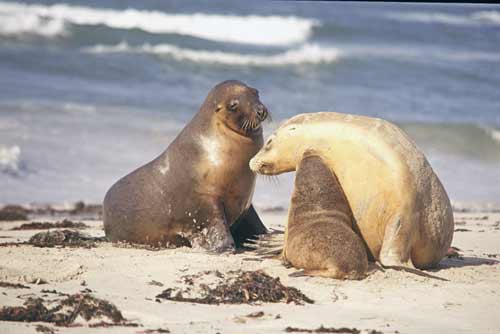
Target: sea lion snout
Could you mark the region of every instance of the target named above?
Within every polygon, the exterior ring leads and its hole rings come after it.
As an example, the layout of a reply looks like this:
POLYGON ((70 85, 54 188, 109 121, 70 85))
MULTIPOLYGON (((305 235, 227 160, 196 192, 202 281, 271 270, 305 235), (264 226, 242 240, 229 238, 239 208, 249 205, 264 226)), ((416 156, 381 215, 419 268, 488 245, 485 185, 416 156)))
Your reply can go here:
POLYGON ((255 173, 265 175, 273 175, 274 165, 274 164, 270 162, 266 162, 260 159, 256 156, 255 157, 251 159, 249 165, 251 170, 255 173))
POLYGON ((267 118, 268 114, 268 109, 261 103, 257 103, 254 107, 253 109, 257 116, 260 121, 261 122, 262 122, 267 118))

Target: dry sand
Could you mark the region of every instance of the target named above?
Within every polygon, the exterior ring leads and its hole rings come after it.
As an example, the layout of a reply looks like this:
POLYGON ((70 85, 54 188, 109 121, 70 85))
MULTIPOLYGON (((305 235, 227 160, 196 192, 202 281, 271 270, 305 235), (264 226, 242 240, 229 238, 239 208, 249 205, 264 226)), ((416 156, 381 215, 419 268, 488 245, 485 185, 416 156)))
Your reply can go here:
MULTIPOLYGON (((42 288, 72 294, 89 288, 94 296, 113 302, 126 318, 143 326, 137 327, 91 328, 87 327, 61 328, 45 323, 61 333, 138 333, 157 328, 169 329, 171 333, 283 333, 287 326, 309 329, 321 327, 345 327, 380 331, 384 333, 500 333, 500 213, 455 213, 456 229, 464 229, 455 233, 453 245, 461 250, 463 258, 444 259, 433 274, 450 280, 445 282, 394 270, 378 271, 361 281, 340 281, 331 279, 307 277, 288 277, 296 269, 287 269, 277 259, 265 259, 251 251, 235 254, 211 255, 186 248, 156 251, 116 247, 106 242, 95 248, 38 248, 28 245, 0 247, 0 281, 27 284, 31 289, 0 288, 0 306, 22 305, 26 298, 43 295, 42 288), (157 302, 154 297, 166 288, 180 286, 180 276, 210 270, 218 270, 223 273, 238 269, 249 270, 261 269, 273 277, 279 277, 284 285, 296 287, 309 297, 315 300, 314 304, 298 305, 281 303, 253 305, 206 305, 166 301, 157 302), (256 318, 244 316, 262 310, 263 316, 256 318), (163 286, 149 284, 153 281, 161 282, 163 286), (48 284, 33 284, 40 279, 48 284)), ((2 222, 0 226, 0 243, 24 241, 39 231, 10 231, 23 222, 2 222)), ((36 323, 5 322, 0 322, 0 333, 36 333, 36 323)), ((284 230, 285 213, 264 213, 260 216, 269 227, 284 230)), ((91 228, 83 231, 96 236, 104 235, 101 221, 87 221, 91 228)))

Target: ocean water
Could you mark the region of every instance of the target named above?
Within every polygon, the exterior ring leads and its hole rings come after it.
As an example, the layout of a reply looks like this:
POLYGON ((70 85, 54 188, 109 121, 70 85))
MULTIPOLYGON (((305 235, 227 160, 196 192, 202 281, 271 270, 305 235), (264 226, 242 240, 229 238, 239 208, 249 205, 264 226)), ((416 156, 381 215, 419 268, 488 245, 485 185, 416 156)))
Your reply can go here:
MULTIPOLYGON (((463 5, 202 1, 96 1, 0 2, 0 203, 102 201, 105 192, 117 179, 160 154, 196 112, 211 87, 225 79, 238 79, 259 89, 262 100, 272 113, 273 122, 264 124, 268 136, 282 121, 298 113, 322 111, 334 111, 386 118, 404 128, 424 152, 456 205, 498 207, 500 202, 500 5, 463 5)), ((278 177, 278 183, 259 177, 254 202, 259 206, 288 206, 293 180, 293 173, 278 177)))

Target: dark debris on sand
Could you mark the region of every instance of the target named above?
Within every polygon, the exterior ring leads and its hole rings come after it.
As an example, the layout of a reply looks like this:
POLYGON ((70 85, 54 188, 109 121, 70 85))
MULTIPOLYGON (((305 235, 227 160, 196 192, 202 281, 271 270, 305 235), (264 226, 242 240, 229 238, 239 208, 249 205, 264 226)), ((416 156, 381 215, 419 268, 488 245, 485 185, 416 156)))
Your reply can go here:
POLYGON ((0 209, 0 221, 11 221, 28 220, 28 210, 18 205, 7 205, 0 209))
MULTIPOLYGON (((285 332, 292 333, 330 333, 351 334, 360 334, 362 331, 358 329, 354 328, 349 328, 345 327, 335 328, 331 327, 329 328, 321 326, 319 328, 315 329, 307 329, 291 327, 287 327, 285 328, 285 332)), ((365 333, 370 334, 382 334, 384 333, 379 331, 373 330, 369 331, 365 331, 365 333)))
POLYGON ((41 298, 29 298, 25 301, 24 306, 7 306, 0 308, 0 320, 5 321, 28 322, 43 322, 52 323, 58 326, 71 326, 79 316, 88 321, 106 319, 111 322, 103 322, 108 325, 137 325, 128 322, 114 305, 104 300, 96 298, 88 294, 73 294, 57 302, 55 306, 51 307, 46 306, 47 302, 41 298))
POLYGON ((143 331, 137 332, 139 334, 145 334, 162 333, 171 333, 170 330, 166 329, 159 328, 157 329, 147 329, 143 331))
POLYGON ((279 278, 273 278, 261 270, 256 271, 236 271, 228 272, 229 277, 219 273, 222 277, 223 281, 213 288, 205 284, 200 284, 202 297, 187 297, 186 295, 192 288, 188 288, 183 290, 170 288, 165 290, 155 297, 174 301, 206 304, 240 304, 247 303, 251 304, 259 302, 277 303, 281 302, 302 305, 305 303, 314 303, 314 301, 306 296, 299 290, 293 287, 286 287, 281 283, 279 278))
POLYGON ((266 314, 262 311, 257 311, 259 312, 255 312, 245 315, 245 317, 252 318, 259 318, 264 316, 266 314))
POLYGON ((16 283, 12 283, 0 281, 0 287, 6 288, 21 289, 30 289, 30 287, 25 285, 16 283))
POLYGON ((32 214, 40 216, 40 215, 47 216, 47 215, 54 216, 68 215, 77 216, 84 216, 90 219, 97 219, 102 218, 102 204, 88 204, 82 201, 77 201, 79 202, 74 203, 72 208, 55 208, 51 205, 44 205, 32 208, 30 210, 32 214))
POLYGON ((31 205, 27 207, 11 204, 4 206, 0 211, 0 221, 7 221, 28 220, 28 215, 39 216, 66 216, 68 215, 73 216, 86 217, 86 219, 102 219, 102 204, 90 204, 79 201, 74 203, 72 207, 66 208, 57 208, 49 204, 39 205, 31 205))
POLYGON ((36 230, 41 229, 62 228, 67 228, 82 229, 90 227, 82 222, 74 222, 65 218, 63 221, 54 223, 48 222, 36 222, 26 223, 12 229, 13 230, 36 230))
POLYGON ((77 231, 67 230, 58 230, 54 231, 41 232, 36 234, 29 239, 28 243, 36 247, 54 247, 58 246, 69 247, 78 247, 91 248, 96 247, 98 243, 106 241, 106 237, 92 237, 77 231))
POLYGON ((40 333, 49 334, 54 334, 58 331, 53 328, 47 326, 41 325, 37 325, 35 328, 36 331, 40 333))
POLYGON ((115 241, 117 242, 113 242, 113 246, 118 248, 139 249, 147 250, 152 251, 160 251, 168 249, 174 249, 178 247, 176 245, 165 243, 167 244, 159 243, 155 245, 156 244, 142 244, 134 243, 126 241, 115 241))
POLYGON ((74 207, 70 212, 70 214, 77 215, 87 214, 92 215, 98 217, 102 217, 102 205, 100 204, 87 204, 82 201, 81 201, 74 203, 74 207))
POLYGON ((51 290, 47 289, 43 289, 39 292, 46 294, 55 294, 59 296, 69 296, 69 294, 60 292, 54 289, 51 290))

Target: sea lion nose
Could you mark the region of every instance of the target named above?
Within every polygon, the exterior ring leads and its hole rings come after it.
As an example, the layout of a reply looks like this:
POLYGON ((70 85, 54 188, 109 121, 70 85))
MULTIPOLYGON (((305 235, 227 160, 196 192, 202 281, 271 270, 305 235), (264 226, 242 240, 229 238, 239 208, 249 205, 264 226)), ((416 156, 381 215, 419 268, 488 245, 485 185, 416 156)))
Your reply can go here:
POLYGON ((265 120, 265 119, 267 116, 268 112, 266 107, 262 104, 257 104, 255 108, 255 111, 258 117, 261 121, 265 120))

